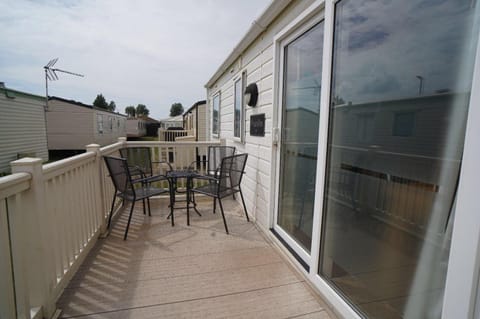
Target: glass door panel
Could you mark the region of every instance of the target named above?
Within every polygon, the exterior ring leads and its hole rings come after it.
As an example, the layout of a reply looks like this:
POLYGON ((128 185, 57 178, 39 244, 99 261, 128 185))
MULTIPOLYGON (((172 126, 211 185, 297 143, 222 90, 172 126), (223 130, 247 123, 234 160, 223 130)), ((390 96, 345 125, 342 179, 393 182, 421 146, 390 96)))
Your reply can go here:
POLYGON ((336 3, 330 118, 319 273, 360 312, 369 318, 440 318, 449 254, 452 225, 455 209, 456 188, 461 165, 466 121, 471 87, 472 72, 478 31, 474 24, 476 1, 467 0, 449 1, 407 0, 403 1, 343 0, 336 3))
POLYGON ((316 171, 319 115, 323 44, 323 23, 319 23, 284 47, 284 66, 281 141, 280 149, 279 194, 277 225, 305 250, 310 252, 311 243, 316 171))

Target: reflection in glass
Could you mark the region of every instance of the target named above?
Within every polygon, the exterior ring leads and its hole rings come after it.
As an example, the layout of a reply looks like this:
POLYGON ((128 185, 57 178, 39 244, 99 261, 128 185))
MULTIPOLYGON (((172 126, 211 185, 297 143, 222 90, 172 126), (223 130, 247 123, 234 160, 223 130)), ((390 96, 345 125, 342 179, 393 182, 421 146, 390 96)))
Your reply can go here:
POLYGON ((212 133, 214 134, 218 134, 219 132, 218 126, 219 122, 219 110, 220 100, 220 96, 218 93, 217 95, 213 97, 213 105, 212 124, 212 133))
POLYGON ((234 91, 235 89, 234 96, 234 136, 236 137, 240 137, 241 125, 241 120, 242 122, 241 115, 242 99, 243 95, 242 88, 242 81, 243 80, 239 79, 235 82, 234 91))
POLYGON ((450 245, 452 221, 454 216, 456 189, 462 157, 466 119, 467 115, 477 34, 473 19, 479 13, 474 1, 420 0, 391 1, 343 0, 336 4, 330 120, 319 273, 324 278, 363 314, 370 318, 440 318, 450 245))
POLYGON ((285 47, 284 98, 282 114, 282 133, 280 173, 280 187, 278 221, 278 225, 297 241, 304 249, 310 252, 315 188, 315 180, 317 157, 318 129, 320 101, 320 88, 322 68, 323 38, 323 24, 321 22, 285 47))

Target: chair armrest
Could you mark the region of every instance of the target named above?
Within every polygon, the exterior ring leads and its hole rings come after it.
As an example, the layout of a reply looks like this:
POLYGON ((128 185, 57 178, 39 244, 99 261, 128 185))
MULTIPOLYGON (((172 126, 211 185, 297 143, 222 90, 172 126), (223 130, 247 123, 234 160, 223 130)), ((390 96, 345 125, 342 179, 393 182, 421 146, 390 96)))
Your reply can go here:
POLYGON ((133 166, 129 166, 130 175, 132 176, 141 175, 143 179, 144 177, 145 179, 146 175, 142 169, 138 166, 137 165, 133 166))
POLYGON ((166 161, 152 161, 152 164, 167 164, 169 168, 169 171, 172 171, 173 169, 170 163, 166 161))
POLYGON ((196 175, 192 177, 192 179, 209 180, 209 181, 218 182, 219 180, 220 179, 211 176, 201 175, 196 175))
POLYGON ((190 170, 195 170, 196 166, 195 168, 194 164, 198 164, 197 165, 201 163, 208 163, 208 160, 194 160, 196 161, 192 161, 189 165, 187 169, 190 170))

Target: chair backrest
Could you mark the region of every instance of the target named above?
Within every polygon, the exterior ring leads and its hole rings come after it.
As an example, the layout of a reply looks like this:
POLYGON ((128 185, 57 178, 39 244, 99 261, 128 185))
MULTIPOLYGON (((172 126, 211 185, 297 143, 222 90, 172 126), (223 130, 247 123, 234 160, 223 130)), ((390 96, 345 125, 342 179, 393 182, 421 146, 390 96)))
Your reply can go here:
POLYGON ((210 174, 215 172, 219 169, 223 159, 226 157, 233 156, 235 153, 235 147, 231 146, 209 146, 208 149, 208 160, 207 173, 210 174))
POLYGON ((243 154, 239 154, 223 158, 220 169, 219 186, 219 192, 223 192, 229 189, 237 189, 240 185, 244 171, 248 155, 247 152, 243 154))
POLYGON ((104 159, 114 186, 116 190, 124 194, 127 190, 132 189, 132 184, 129 170, 128 165, 126 159, 116 157, 108 156, 103 156, 104 159))
POLYGON ((123 148, 119 150, 122 158, 126 158, 127 162, 130 167, 137 167, 142 170, 143 173, 148 176, 152 176, 153 171, 152 168, 151 155, 151 151, 149 147, 131 147, 129 148, 123 148))

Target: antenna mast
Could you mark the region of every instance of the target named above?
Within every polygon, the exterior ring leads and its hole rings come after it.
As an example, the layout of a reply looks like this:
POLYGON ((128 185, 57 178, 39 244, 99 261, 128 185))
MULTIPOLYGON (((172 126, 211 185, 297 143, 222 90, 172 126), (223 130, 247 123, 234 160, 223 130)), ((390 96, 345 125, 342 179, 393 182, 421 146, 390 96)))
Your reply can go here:
POLYGON ((64 70, 56 68, 52 68, 56 63, 58 60, 58 58, 57 58, 50 60, 44 67, 45 73, 46 93, 46 107, 48 110, 48 98, 49 100, 48 91, 48 80, 53 81, 60 79, 56 73, 57 72, 61 72, 80 77, 84 77, 84 75, 64 70))

